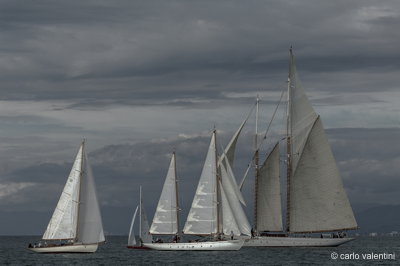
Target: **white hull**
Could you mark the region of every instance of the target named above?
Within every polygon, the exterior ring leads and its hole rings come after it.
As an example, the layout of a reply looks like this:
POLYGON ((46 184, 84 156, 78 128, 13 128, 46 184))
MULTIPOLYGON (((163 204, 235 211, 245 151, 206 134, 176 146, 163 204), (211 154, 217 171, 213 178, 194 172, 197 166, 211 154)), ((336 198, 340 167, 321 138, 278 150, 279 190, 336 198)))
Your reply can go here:
POLYGON ((59 246, 53 246, 41 247, 29 248, 29 250, 40 253, 95 253, 98 247, 98 243, 95 244, 86 244, 88 245, 82 244, 69 245, 59 246))
POLYGON ((245 239, 244 247, 333 247, 341 245, 350 241, 354 240, 354 238, 334 238, 300 237, 277 237, 268 236, 264 237, 258 237, 245 239))
POLYGON ((186 251, 233 251, 238 250, 244 245, 244 240, 228 240, 224 241, 215 241, 183 243, 145 243, 144 246, 155 250, 160 250, 179 251, 177 250, 186 251))

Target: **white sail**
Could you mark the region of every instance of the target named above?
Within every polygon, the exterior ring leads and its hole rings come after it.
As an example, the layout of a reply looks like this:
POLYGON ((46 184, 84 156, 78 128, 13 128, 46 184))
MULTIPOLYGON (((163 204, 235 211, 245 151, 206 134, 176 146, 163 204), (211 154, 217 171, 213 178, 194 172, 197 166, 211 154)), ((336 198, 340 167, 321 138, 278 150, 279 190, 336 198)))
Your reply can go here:
MULTIPOLYGON (((223 191, 228 202, 230 211, 233 218, 236 222, 240 233, 250 236, 251 234, 251 227, 243 210, 239 200, 237 196, 236 190, 239 190, 232 172, 229 173, 225 168, 223 163, 220 165, 221 173, 221 195, 223 191)), ((227 218, 223 209, 222 216, 224 222, 227 218)), ((229 162, 227 159, 225 162, 229 168, 229 162)), ((224 230, 225 233, 225 227, 224 230)))
POLYGON ((353 212, 344 189, 339 172, 320 119, 313 109, 308 100, 301 85, 298 77, 292 52, 291 51, 290 56, 289 92, 290 98, 289 114, 290 118, 292 150, 292 173, 290 178, 289 227, 291 232, 314 232, 353 229, 357 227, 353 212))
POLYGON ((222 211, 222 220, 223 234, 228 236, 232 234, 238 237, 241 233, 235 218, 234 216, 225 192, 221 183, 220 184, 221 197, 222 211))
POLYGON ((289 82, 290 112, 289 116, 290 118, 290 124, 292 139, 291 137, 292 157, 292 172, 294 172, 297 166, 297 164, 302 152, 309 133, 317 117, 317 115, 314 110, 305 94, 299 78, 297 73, 294 56, 290 52, 290 61, 289 82))
POLYGON ((140 217, 141 221, 140 226, 140 237, 142 242, 145 243, 152 243, 153 239, 151 233, 150 235, 150 230, 148 221, 144 206, 143 202, 141 200, 141 213, 140 217))
POLYGON ((139 208, 139 206, 137 206, 134 213, 131 223, 129 232, 128 241, 128 246, 132 246, 136 245, 137 242, 136 241, 133 228, 136 218, 137 212, 139 208))
POLYGON ((318 118, 311 130, 305 145, 297 167, 291 180, 290 201, 290 231, 295 232, 309 232, 328 231, 350 229, 355 229, 357 225, 352 209, 343 186, 339 172, 320 119, 318 118))
POLYGON ((218 229, 217 220, 217 189, 216 176, 217 172, 216 165, 216 155, 215 134, 214 130, 211 140, 204 165, 193 201, 183 231, 186 234, 216 234, 218 229))
POLYGON ((245 206, 246 206, 246 204, 243 196, 240 190, 239 186, 236 181, 236 179, 230 164, 229 160, 224 159, 226 160, 223 161, 223 165, 219 165, 219 167, 224 166, 225 166, 229 179, 232 184, 232 189, 235 193, 236 196, 241 203, 245 206))
POLYGON ((81 146, 76 156, 75 160, 68 178, 63 190, 58 203, 55 209, 51 219, 43 236, 43 240, 62 239, 73 239, 76 237, 77 221, 77 214, 78 208, 80 180, 82 160, 82 151, 83 147, 81 146))
POLYGON ((78 219, 78 223, 77 242, 80 243, 87 244, 104 242, 105 240, 103 229, 101 216, 100 209, 97 197, 96 192, 95 184, 91 168, 88 162, 84 149, 82 150, 83 157, 83 172, 81 176, 81 186, 79 206, 78 219))
POLYGON ((279 171, 279 141, 272 150, 260 168, 259 173, 256 191, 257 203, 256 217, 257 219, 257 231, 283 231, 282 219, 281 200, 281 195, 279 171))
POLYGON ((222 163, 226 156, 231 166, 231 168, 234 164, 234 158, 236 147, 237 141, 241 132, 249 117, 249 115, 241 124, 235 133, 232 137, 230 141, 226 147, 223 154, 221 156, 218 161, 218 164, 222 163))
POLYGON ((176 180, 175 157, 175 152, 171 159, 168 172, 166 177, 162 191, 157 207, 150 230, 150 233, 155 234, 176 234, 178 231, 178 225, 177 214, 178 210, 177 201, 176 180))

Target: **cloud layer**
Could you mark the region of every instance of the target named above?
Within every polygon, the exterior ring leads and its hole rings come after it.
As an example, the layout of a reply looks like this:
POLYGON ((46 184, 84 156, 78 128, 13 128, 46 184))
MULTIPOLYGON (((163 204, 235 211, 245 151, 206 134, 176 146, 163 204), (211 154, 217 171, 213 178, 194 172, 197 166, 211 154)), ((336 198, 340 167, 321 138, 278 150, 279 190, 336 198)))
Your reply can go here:
MULTIPOLYGON (((264 131, 282 91, 286 89, 288 49, 293 44, 301 80, 313 105, 324 121, 351 200, 355 205, 363 203, 399 204, 398 164, 400 95, 398 81, 400 63, 399 41, 400 1, 345 1, 323 2, 315 0, 297 1, 127 1, 31 1, 20 3, 10 0, 0 2, 2 33, 0 37, 0 211, 19 211, 33 217, 28 211, 43 213, 47 220, 60 192, 80 140, 87 138, 102 204, 110 214, 113 208, 128 214, 137 199, 137 186, 142 183, 150 195, 147 199, 149 212, 154 209, 171 150, 177 150, 184 204, 189 204, 201 166, 210 131, 214 125, 221 131, 223 145, 253 106, 256 95, 261 96, 260 127, 264 131)), ((247 164, 252 145, 253 118, 249 123, 237 159, 237 174, 239 179, 247 164)), ((283 104, 273 125, 274 139, 284 130, 285 109, 283 104)), ((116 233, 121 224, 109 220, 108 225, 116 233)), ((248 201, 252 202, 250 182, 245 191, 248 201)), ((32 227, 28 233, 40 233, 42 228, 32 227)), ((18 233, 11 223, 6 230, 18 233)))

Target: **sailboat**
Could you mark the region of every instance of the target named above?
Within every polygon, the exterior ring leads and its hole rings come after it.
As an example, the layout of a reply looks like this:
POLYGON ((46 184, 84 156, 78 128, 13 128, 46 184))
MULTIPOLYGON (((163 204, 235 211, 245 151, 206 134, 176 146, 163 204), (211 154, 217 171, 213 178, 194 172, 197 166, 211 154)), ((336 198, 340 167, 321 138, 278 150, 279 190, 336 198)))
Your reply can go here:
POLYGON ((99 244, 105 242, 100 210, 96 192, 93 174, 88 162, 85 150, 85 141, 83 141, 76 156, 74 163, 57 205, 47 227, 47 228, 39 244, 30 245, 29 249, 35 252, 42 253, 92 253, 96 251, 99 244))
POLYGON ((149 249, 145 247, 144 248, 143 243, 150 243, 154 240, 153 239, 149 231, 149 226, 142 199, 142 188, 140 185, 140 199, 139 204, 136 208, 132 219, 130 229, 129 231, 128 242, 127 248, 136 249, 149 249), (137 213, 139 209, 139 240, 137 241, 134 234, 134 230, 133 229, 137 214, 137 213))
MULTIPOLYGON (((232 172, 226 155, 223 161, 226 165, 218 163, 216 144, 216 130, 214 130, 211 139, 204 165, 193 201, 182 234, 191 235, 204 236, 210 238, 204 241, 180 242, 178 236, 173 243, 158 243, 144 244, 148 248, 159 250, 206 250, 210 251, 223 250, 239 250, 242 246, 245 240, 237 239, 232 239, 243 232, 250 234, 250 226, 240 205, 240 200, 236 193, 240 193, 235 182, 230 174, 232 172), (220 177, 218 169, 222 169, 220 177)), ((173 155, 170 165, 170 169, 167 176, 150 232, 161 234, 159 233, 177 234, 179 227, 179 220, 177 198, 175 162, 175 155, 173 155)))
POLYGON ((262 165, 258 167, 258 149, 254 157, 256 168, 254 216, 254 237, 247 239, 243 246, 338 246, 354 239, 347 237, 344 231, 353 230, 358 228, 351 206, 344 189, 341 177, 325 133, 320 116, 315 112, 308 99, 300 82, 296 69, 294 56, 291 47, 288 82, 288 92, 286 146, 286 175, 287 185, 286 228, 284 229, 282 220, 280 179, 279 175, 280 163, 279 141, 273 148, 262 165), (325 232, 337 232, 330 234, 325 232))

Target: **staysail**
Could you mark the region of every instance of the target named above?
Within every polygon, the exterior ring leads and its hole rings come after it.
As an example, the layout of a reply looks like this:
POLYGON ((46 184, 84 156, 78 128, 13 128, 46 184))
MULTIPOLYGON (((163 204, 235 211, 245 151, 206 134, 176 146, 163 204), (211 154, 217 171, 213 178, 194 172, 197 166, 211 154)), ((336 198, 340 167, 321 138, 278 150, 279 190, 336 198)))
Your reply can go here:
POLYGON ((257 222, 257 231, 283 231, 282 221, 281 198, 279 167, 279 141, 274 147, 259 170, 258 182, 256 190, 257 204, 256 216, 257 222))
POLYGON ((222 226, 223 230, 222 231, 224 235, 230 235, 232 234, 237 236, 241 234, 238 224, 234 216, 225 192, 221 183, 220 181, 221 200, 222 212, 223 213, 222 220, 222 226))
POLYGON ((150 234, 177 234, 179 229, 178 228, 178 211, 176 183, 175 154, 173 153, 170 163, 168 171, 157 207, 150 230, 150 234))
POLYGON ((82 159, 83 145, 81 145, 77 154, 75 160, 64 188, 57 205, 47 227, 47 228, 43 236, 43 240, 66 239, 75 239, 76 235, 77 221, 78 209, 79 195, 80 179, 81 173, 82 159))
POLYGON ((290 232, 318 232, 351 229, 357 228, 357 224, 350 204, 343 186, 341 178, 320 118, 315 112, 307 98, 301 85, 296 69, 293 55, 291 50, 290 57, 289 90, 289 115, 292 149, 291 157, 292 159, 292 172, 290 177, 290 200, 289 204, 290 232))
MULTIPOLYGON (((223 207, 222 214, 223 221, 230 219, 234 219, 236 223, 239 230, 238 235, 242 234, 250 236, 251 234, 251 227, 249 223, 241 205, 238 196, 237 198, 237 193, 238 187, 232 171, 226 171, 224 164, 220 164, 221 176, 221 184, 220 188, 223 195, 222 200, 223 205, 225 199, 230 208, 223 207), (231 213, 227 214, 225 210, 231 213), (232 215, 232 218, 228 217, 232 215)), ((230 168, 229 161, 225 160, 226 165, 230 168)), ((226 228, 222 228, 225 235, 226 228)), ((230 235, 230 230, 228 230, 228 231, 230 235)))
POLYGON ((183 231, 186 234, 216 234, 218 229, 217 214, 217 189, 216 176, 217 172, 216 165, 216 154, 215 131, 214 131, 211 139, 206 158, 194 198, 183 231))

